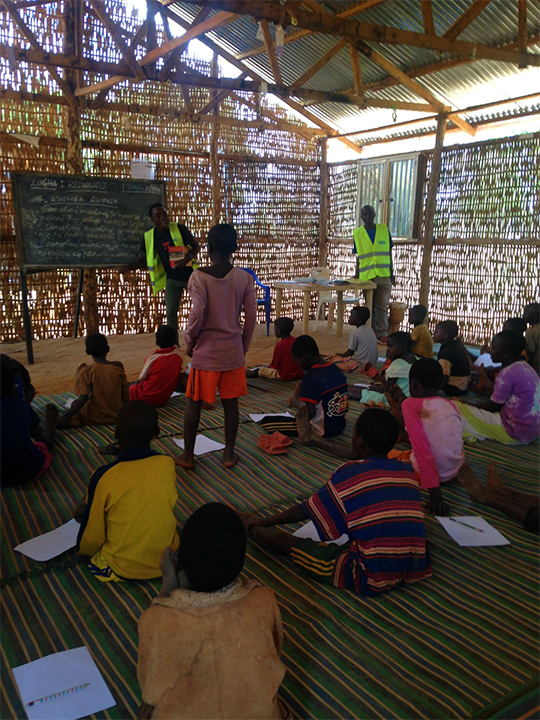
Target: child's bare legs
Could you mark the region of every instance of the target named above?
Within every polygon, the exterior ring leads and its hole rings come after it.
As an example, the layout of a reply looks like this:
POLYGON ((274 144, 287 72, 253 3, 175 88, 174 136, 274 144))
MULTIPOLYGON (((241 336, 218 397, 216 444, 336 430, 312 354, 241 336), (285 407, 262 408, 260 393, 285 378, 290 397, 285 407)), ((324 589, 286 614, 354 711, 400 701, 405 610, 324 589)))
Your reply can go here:
POLYGON ((199 423, 201 410, 202 401, 195 401, 188 397, 186 409, 184 416, 184 452, 179 456, 175 458, 175 463, 185 469, 194 469, 195 465, 194 452, 197 431, 199 423))
POLYGON ((162 572, 162 587, 159 593, 159 597, 169 597, 172 592, 180 587, 178 579, 178 557, 171 547, 166 547, 163 552, 160 561, 160 568, 162 572))
POLYGON ((254 378, 258 377, 259 373, 259 370, 257 369, 250 369, 246 368, 246 377, 249 378, 254 378))
POLYGON ((238 398, 226 399, 221 399, 224 411, 225 431, 225 448, 223 454, 223 465, 227 468, 231 468, 238 462, 238 456, 235 452, 235 444, 237 435, 239 420, 238 398))
POLYGON ((43 432, 44 440, 48 447, 52 448, 54 432, 58 423, 59 411, 57 407, 51 404, 47 404, 45 411, 45 422, 43 432))
POLYGON ((458 473, 459 481, 466 489, 473 500, 497 509, 524 524, 529 508, 539 505, 540 499, 535 495, 513 490, 503 485, 498 476, 494 462, 491 461, 488 472, 488 481, 484 487, 466 462, 458 473))
POLYGON ((353 385, 348 385, 347 393, 348 393, 349 400, 361 400, 362 393, 365 388, 353 385))
POLYGON ((294 535, 274 528, 267 528, 257 525, 250 527, 249 535, 254 539, 266 550, 279 554, 286 555, 290 555, 294 542, 294 535))
POLYGON ((309 415, 306 407, 302 407, 297 410, 296 420, 299 442, 303 445, 311 445, 338 457, 349 459, 356 459, 357 457, 350 444, 345 443, 329 438, 321 437, 314 433, 309 422, 309 415))

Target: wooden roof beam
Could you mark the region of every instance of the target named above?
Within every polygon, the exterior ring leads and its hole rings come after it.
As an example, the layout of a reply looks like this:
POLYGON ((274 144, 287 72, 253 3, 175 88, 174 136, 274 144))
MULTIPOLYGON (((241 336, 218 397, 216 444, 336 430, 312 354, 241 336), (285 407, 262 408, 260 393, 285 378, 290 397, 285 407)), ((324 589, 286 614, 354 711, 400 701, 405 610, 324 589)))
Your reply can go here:
MULTIPOLYGON (((0 5, 5 8, 20 31, 35 51, 39 51, 43 52, 43 49, 35 36, 15 9, 9 3, 2 0, 0 5)), ((57 83, 67 100, 70 106, 74 107, 78 107, 79 103, 72 91, 68 83, 63 79, 55 68, 49 66, 48 71, 53 78, 57 83)))
POLYGON ((274 82, 279 85, 283 84, 282 78, 276 53, 274 44, 271 37, 269 26, 267 20, 262 19, 260 23, 261 28, 264 40, 264 43, 269 60, 272 71, 274 82))
POLYGON ((349 45, 354 82, 354 89, 357 96, 364 96, 364 90, 361 66, 358 47, 353 43, 349 41, 349 45))
POLYGON ((337 44, 326 53, 293 83, 293 88, 297 88, 301 87, 316 74, 339 52, 347 45, 347 41, 345 39, 341 39, 337 44))
MULTIPOLYGON (((343 18, 347 18, 388 1, 389 0, 364 0, 364 1, 336 14, 335 17, 343 18)), ((312 31, 308 30, 300 30, 286 35, 284 39, 285 44, 291 43, 309 35, 316 34, 312 31)), ((240 60, 255 56, 266 52, 266 48, 264 44, 249 51, 237 55, 236 58, 240 60)), ((315 4, 310 4, 310 7, 318 12, 327 12, 322 6, 315 4)))
POLYGON ((121 29, 109 16, 103 0, 92 0, 93 7, 100 21, 106 28, 113 38, 124 59, 132 71, 137 81, 141 82, 147 79, 143 70, 138 64, 134 54, 135 45, 128 46, 123 37, 121 29))
MULTIPOLYGON (((527 49, 527 4, 526 0, 518 0, 518 46, 520 52, 525 52, 527 49)), ((520 63, 520 68, 527 67, 520 63)))
POLYGON ((441 37, 451 40, 455 40, 489 4, 491 0, 473 0, 472 4, 468 8, 441 37))
MULTIPOLYGON (((225 90, 219 91, 216 96, 209 101, 205 106, 198 111, 198 115, 203 115, 208 113, 215 109, 223 100, 227 97, 232 94, 233 90, 226 89, 225 90)), ((247 77, 247 73, 243 73, 239 78, 243 80, 247 77)))
MULTIPOLYGON (((181 58, 181 56, 186 48, 186 44, 180 46, 170 54, 158 74, 157 80, 165 80, 169 73, 181 58)), ((204 5, 192 22, 190 26, 192 28, 207 19, 211 11, 211 7, 204 5)), ((169 24, 168 25, 169 18, 161 9, 160 12, 163 20, 167 39, 169 41, 173 39, 169 24)))
MULTIPOLYGON (((185 86, 181 84, 181 91, 182 97, 186 106, 186 110, 190 113, 194 113, 195 109, 190 96, 189 89, 185 86)), ((160 9, 160 14, 162 18, 165 34, 167 40, 173 39, 173 36, 169 24, 169 18, 160 9)), ((171 55, 167 62, 174 56, 177 51, 174 51, 171 55)), ((158 80, 162 78, 160 78, 163 68, 158 75, 158 80)))
POLYGON ((435 31, 434 20, 433 15, 432 4, 431 0, 421 0, 421 7, 423 22, 424 30, 425 34, 430 35, 436 35, 435 31))
MULTIPOLYGON (((519 65, 522 62, 532 66, 540 66, 540 54, 514 52, 492 46, 429 35, 350 19, 346 20, 322 13, 307 12, 295 9, 294 20, 298 27, 315 32, 333 35, 357 41, 361 40, 393 45, 403 45, 468 56, 475 59, 495 60, 519 65)), ((227 7, 230 12, 253 16, 258 20, 264 19, 284 26, 292 23, 293 19, 286 6, 282 6, 278 3, 261 0, 206 0, 209 4, 218 9, 227 7)), ((183 0, 191 4, 193 0, 183 0)), ((486 2, 486 0, 477 0, 477 2, 486 2)))

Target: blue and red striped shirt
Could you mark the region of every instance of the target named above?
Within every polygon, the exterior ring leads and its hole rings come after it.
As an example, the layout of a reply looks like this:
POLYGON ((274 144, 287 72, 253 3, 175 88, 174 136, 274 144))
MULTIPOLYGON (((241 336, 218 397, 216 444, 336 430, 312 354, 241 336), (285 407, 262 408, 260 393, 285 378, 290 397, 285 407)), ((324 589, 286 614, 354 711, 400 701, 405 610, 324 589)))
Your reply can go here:
POLYGON ((412 466, 395 460, 374 458, 369 460, 348 462, 339 467, 326 485, 304 503, 306 513, 315 525, 322 541, 336 539, 343 534, 349 535, 350 543, 334 566, 332 584, 337 587, 352 589, 365 595, 377 594, 391 589, 402 582, 414 582, 431 576, 432 570, 429 551, 426 545, 426 532, 419 488, 412 466))

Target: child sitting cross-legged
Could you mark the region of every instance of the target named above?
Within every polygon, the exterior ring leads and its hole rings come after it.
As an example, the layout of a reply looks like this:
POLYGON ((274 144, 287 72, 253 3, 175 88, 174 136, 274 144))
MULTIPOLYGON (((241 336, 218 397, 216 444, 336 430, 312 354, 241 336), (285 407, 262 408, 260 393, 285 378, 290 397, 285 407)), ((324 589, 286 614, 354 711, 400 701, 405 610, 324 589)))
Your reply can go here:
POLYGON ((409 397, 409 374, 411 366, 417 359, 411 352, 412 342, 410 333, 399 331, 388 336, 386 356, 391 362, 382 375, 380 372, 373 377, 373 381, 368 389, 362 389, 357 386, 348 386, 349 398, 358 400, 369 407, 378 405, 384 408, 388 408, 388 402, 385 395, 395 385, 401 388, 405 395, 409 397))
POLYGON ((442 389, 445 394, 451 396, 467 395, 471 373, 469 358, 463 344, 456 340, 459 330, 456 321, 449 320, 437 323, 433 339, 435 343, 442 343, 438 355, 438 360, 442 367, 444 376, 442 389))
POLYGON ((183 528, 178 553, 166 547, 161 561, 163 584, 161 591, 139 620, 139 641, 138 678, 141 686, 143 702, 138 715, 139 719, 156 717, 172 720, 199 718, 242 718, 279 719, 287 717, 288 711, 276 696, 286 671, 280 660, 283 636, 280 613, 273 591, 254 579, 246 580, 240 577, 244 564, 246 548, 246 533, 241 520, 231 508, 219 503, 208 503, 190 515, 183 528))
POLYGON ((92 475, 86 497, 73 511, 73 516, 81 522, 77 540, 78 553, 91 557, 89 570, 98 579, 105 582, 129 579, 150 579, 160 576, 160 557, 165 546, 178 547, 178 538, 173 511, 177 498, 175 465, 172 458, 150 450, 150 443, 159 433, 157 410, 144 401, 132 401, 123 405, 118 414, 116 436, 120 451, 117 460, 100 468, 92 475))
MULTIPOLYGON (((295 341, 291 350, 294 359, 304 372, 304 377, 298 385, 288 403, 288 407, 307 407, 310 424, 316 434, 326 437, 331 437, 342 433, 346 425, 346 414, 349 408, 347 390, 347 382, 344 374, 337 366, 324 360, 314 339, 307 335, 301 335, 295 341)), ((261 419, 261 425, 267 433, 279 432, 294 438, 297 434, 296 422, 294 418, 283 416, 274 417, 269 416, 261 419)))
POLYGON ((461 413, 464 436, 476 438, 481 440, 490 439, 506 444, 529 443, 535 440, 540 433, 540 380, 536 372, 522 357, 522 352, 525 346, 525 338, 517 332, 504 331, 494 336, 490 353, 494 363, 501 363, 502 367, 497 375, 490 400, 475 406, 460 402, 456 405, 461 413))
POLYGON ((53 435, 58 416, 58 408, 47 404, 45 427, 41 426, 39 418, 29 402, 23 398, 23 380, 15 362, 6 355, 2 355, 0 379, 1 383, 1 406, 0 419, 1 427, 0 466, 1 472, 0 481, 2 486, 20 486, 38 478, 47 470, 53 458, 51 451, 53 441, 53 435))
POLYGON ((183 361, 183 354, 177 346, 178 338, 176 329, 167 325, 161 325, 154 336, 158 350, 146 358, 138 380, 129 387, 130 400, 141 400, 147 402, 156 407, 163 405, 169 400, 172 394, 176 389, 182 374, 187 380, 187 375, 182 373, 183 361))
MULTIPOLYGON (((331 361, 336 361, 352 359, 352 366, 349 366, 351 370, 356 369, 359 365, 361 369, 367 362, 373 365, 377 362, 378 356, 378 348, 376 335, 372 329, 366 325, 370 317, 370 312, 368 308, 364 306, 353 306, 350 313, 349 324, 357 328, 350 334, 348 351, 341 353, 337 353, 331 361)), ((349 369, 346 362, 342 369, 349 369)))
POLYGON ((85 341, 86 353, 92 356, 93 364, 82 363, 78 366, 76 374, 75 391, 79 396, 72 404, 66 413, 60 416, 58 423, 58 428, 77 427, 83 424, 112 424, 116 422, 118 413, 124 402, 129 400, 129 389, 122 362, 106 360, 110 350, 106 337, 98 332, 87 336, 85 341))
POLYGON ((376 408, 367 410, 360 415, 355 425, 352 443, 355 455, 363 460, 346 463, 336 470, 326 485, 306 501, 276 515, 266 517, 243 515, 244 523, 251 537, 267 550, 286 555, 304 572, 319 581, 339 588, 350 589, 365 595, 376 595, 405 583, 411 583, 430 577, 432 573, 429 551, 426 546, 426 532, 419 488, 411 465, 386 458, 399 437, 399 425, 392 413, 376 408), (294 523, 307 519, 313 520, 321 542, 296 537, 289 533, 269 528, 274 525, 294 523), (339 538, 344 534, 348 535, 348 542, 341 546, 324 542, 339 538))
POLYGON ((279 340, 274 349, 272 360, 269 366, 246 370, 246 376, 250 378, 259 377, 274 380, 288 381, 299 380, 303 377, 303 371, 292 356, 291 349, 295 339, 291 334, 294 328, 294 323, 292 319, 285 317, 280 317, 275 320, 274 327, 274 334, 279 340))
POLYGON ((409 312, 409 321, 414 327, 411 333, 411 337, 414 343, 411 350, 412 353, 420 357, 433 358, 433 338, 425 320, 427 316, 427 308, 423 305, 414 305, 409 312))

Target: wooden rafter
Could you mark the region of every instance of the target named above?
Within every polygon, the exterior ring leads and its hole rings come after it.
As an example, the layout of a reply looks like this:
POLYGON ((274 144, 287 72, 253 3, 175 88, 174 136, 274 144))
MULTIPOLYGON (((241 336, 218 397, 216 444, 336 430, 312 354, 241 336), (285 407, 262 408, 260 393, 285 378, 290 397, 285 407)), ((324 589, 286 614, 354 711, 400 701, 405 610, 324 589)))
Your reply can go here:
MULTIPOLYGON (((335 17, 347 19, 353 15, 358 14, 370 8, 381 4, 389 0, 364 0, 364 2, 358 3, 347 9, 336 14, 335 17)), ((316 34, 312 31, 308 30, 300 30, 285 36, 284 43, 289 44, 309 35, 316 34)), ((255 56, 266 52, 266 48, 264 44, 249 51, 237 55, 236 58, 240 60, 255 56)), ((318 12, 324 11, 324 8, 315 3, 310 3, 310 7, 318 12)))
MULTIPOLYGON (((195 109, 190 97, 189 88, 181 84, 181 92, 186 108, 189 113, 194 113, 195 109)), ((173 36, 169 24, 169 19, 165 13, 160 10, 160 15, 161 15, 167 40, 171 40, 173 36)), ((175 55, 178 51, 174 51, 171 55, 167 62, 175 55)), ((161 71, 158 75, 158 79, 160 79, 161 71)))
MULTIPOLYGON (((246 73, 255 80, 263 81, 264 79, 254 70, 235 58, 235 56, 230 53, 209 38, 205 37, 200 39, 206 46, 217 53, 235 67, 246 73)), ((307 119, 318 127, 327 131, 329 135, 335 135, 339 132, 333 127, 306 109, 299 103, 290 98, 283 98, 283 102, 302 116, 307 119)), ((351 140, 344 138, 341 142, 357 152, 361 153, 361 147, 351 140)), ((168 10, 164 10, 170 17, 183 27, 188 28, 189 24, 168 10)))
POLYGON ((491 0, 473 0, 472 4, 468 8, 452 25, 443 35, 442 37, 448 40, 455 40, 473 21, 489 4, 491 0))
MULTIPOLYGON (((518 45, 520 52, 526 51, 527 47, 527 4, 526 0, 518 0, 518 45)), ((526 66, 520 65, 521 68, 526 66)))
POLYGON ((435 35, 435 30, 432 5, 432 0, 421 0, 421 7, 423 22, 424 30, 425 34, 430 35, 435 35))
POLYGON ((301 87, 312 77, 338 53, 347 45, 347 41, 345 39, 341 39, 337 44, 326 53, 304 73, 295 81, 292 87, 297 88, 301 87))
MULTIPOLYGON (((234 91, 227 89, 218 92, 211 100, 198 111, 198 115, 203 115, 208 113, 212 111, 219 106, 220 103, 234 91)), ((247 77, 247 73, 243 73, 240 77, 240 79, 244 79, 247 77)))
POLYGON ((263 19, 260 23, 263 35, 265 47, 267 52, 275 84, 282 85, 283 82, 275 49, 270 33, 270 31, 267 20, 263 19))
MULTIPOLYGON (((519 53, 491 46, 446 38, 364 22, 352 19, 346 20, 322 13, 318 14, 295 9, 295 22, 300 28, 326 34, 342 37, 356 41, 361 40, 393 45, 403 45, 473 57, 477 59, 494 60, 516 64, 523 62, 533 66, 540 66, 540 55, 531 53, 519 53)), ((252 16, 259 20, 266 19, 274 23, 289 24, 293 19, 285 6, 272 2, 265 2, 261 0, 206 0, 216 9, 227 7, 229 11, 252 16)), ((193 0, 184 0, 185 3, 193 0)))
MULTIPOLYGON (((23 35, 30 44, 34 50, 42 51, 40 44, 35 36, 15 9, 9 3, 2 1, 0 4, 5 8, 23 35)), ((49 72, 59 86, 69 103, 73 107, 78 107, 78 102, 67 82, 61 77, 56 68, 50 67, 49 72)))
POLYGON ((124 59, 132 71, 137 81, 141 82, 147 79, 143 70, 138 64, 134 54, 134 48, 127 45, 123 37, 121 28, 109 16, 103 0, 92 0, 93 7, 99 19, 109 32, 113 38, 124 59))
MULTIPOLYGON (((166 79, 169 73, 180 59, 182 54, 186 50, 186 45, 182 45, 172 52, 165 62, 158 75, 157 79, 162 80, 166 79)), ((211 11, 210 6, 203 6, 192 22, 190 27, 194 27, 208 18, 211 11)), ((169 19, 163 11, 160 11, 166 31, 166 36, 168 41, 172 40, 173 37, 168 23, 169 19)))
POLYGON ((363 96, 364 92, 362 72, 358 48, 353 42, 349 42, 350 55, 354 81, 354 87, 355 93, 359 96, 363 96))

